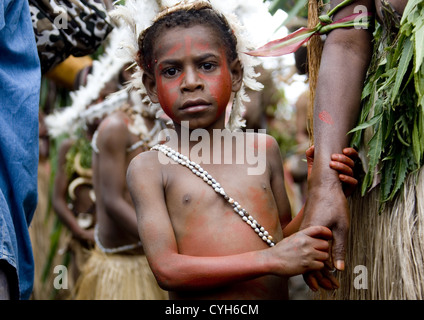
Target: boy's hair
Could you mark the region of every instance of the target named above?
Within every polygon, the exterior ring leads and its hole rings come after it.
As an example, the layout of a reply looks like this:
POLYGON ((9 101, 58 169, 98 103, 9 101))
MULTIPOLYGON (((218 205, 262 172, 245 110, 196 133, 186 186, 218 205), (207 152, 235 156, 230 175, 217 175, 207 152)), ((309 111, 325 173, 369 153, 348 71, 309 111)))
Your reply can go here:
POLYGON ((158 35, 164 31, 177 27, 189 28, 195 25, 204 25, 212 28, 223 42, 226 49, 227 59, 231 62, 238 58, 237 47, 237 39, 226 18, 221 14, 213 10, 209 3, 202 1, 185 8, 174 8, 170 10, 166 10, 158 16, 151 27, 147 28, 144 32, 140 34, 138 41, 138 62, 145 72, 152 74, 153 58, 153 47, 158 35))

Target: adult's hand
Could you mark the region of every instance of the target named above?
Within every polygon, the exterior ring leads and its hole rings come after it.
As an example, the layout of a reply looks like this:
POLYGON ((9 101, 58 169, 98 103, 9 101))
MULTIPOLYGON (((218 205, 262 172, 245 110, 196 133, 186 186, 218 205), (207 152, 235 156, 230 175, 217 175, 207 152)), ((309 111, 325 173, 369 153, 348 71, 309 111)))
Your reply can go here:
POLYGON ((347 239, 350 221, 350 214, 347 200, 342 188, 340 181, 333 183, 327 184, 319 178, 315 178, 312 172, 309 184, 311 185, 305 205, 305 211, 302 223, 300 229, 316 225, 326 226, 332 230, 333 235, 331 255, 334 267, 340 270, 344 270, 345 265, 344 261, 345 257, 347 239), (318 183, 315 179, 319 180, 318 183))

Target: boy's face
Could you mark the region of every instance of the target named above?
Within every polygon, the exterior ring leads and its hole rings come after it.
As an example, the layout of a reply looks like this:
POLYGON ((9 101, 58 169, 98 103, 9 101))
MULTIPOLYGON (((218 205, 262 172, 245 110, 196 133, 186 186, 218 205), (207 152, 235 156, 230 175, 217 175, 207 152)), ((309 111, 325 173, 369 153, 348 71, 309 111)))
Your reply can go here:
POLYGON ((233 91, 239 90, 241 83, 242 72, 238 59, 229 65, 224 44, 214 31, 209 27, 201 25, 197 25, 188 28, 178 27, 166 31, 160 35, 156 42, 154 53, 154 80, 150 75, 145 83, 150 98, 155 102, 159 102, 163 110, 174 122, 189 121, 191 129, 208 127, 215 124, 219 120, 223 127, 225 116, 225 110, 233 91))

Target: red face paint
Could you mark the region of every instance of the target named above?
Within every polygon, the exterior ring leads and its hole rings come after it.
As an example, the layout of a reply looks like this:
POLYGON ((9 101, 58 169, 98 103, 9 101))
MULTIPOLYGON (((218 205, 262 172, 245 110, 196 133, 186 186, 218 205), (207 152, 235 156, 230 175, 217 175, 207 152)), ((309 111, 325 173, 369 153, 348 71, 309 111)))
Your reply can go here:
POLYGON ((232 92, 232 86, 230 72, 226 57, 225 50, 221 48, 220 53, 220 57, 221 61, 220 72, 213 75, 207 75, 209 76, 201 75, 203 80, 208 83, 211 96, 215 99, 218 107, 216 118, 217 120, 222 114, 226 108, 232 92))
POLYGON ((169 117, 175 121, 179 121, 177 113, 182 104, 189 99, 194 99, 198 98, 203 99, 216 106, 216 111, 215 120, 219 118, 225 110, 232 93, 232 83, 231 72, 227 61, 226 52, 223 47, 222 42, 210 28, 202 26, 196 26, 188 28, 177 28, 167 31, 157 40, 162 42, 156 51, 158 63, 155 67, 156 88, 157 96, 163 110, 169 117), (186 88, 187 81, 198 81, 201 85, 192 92, 186 88), (171 68, 176 70, 175 78, 166 72, 171 68), (209 70, 205 68, 207 62, 211 64, 216 68, 209 70), (198 80, 191 78, 187 78, 188 76, 193 77, 197 77, 198 80))
MULTIPOLYGON (((161 106, 163 110, 170 118, 174 120, 174 113, 172 108, 178 98, 178 94, 179 86, 184 75, 180 75, 177 79, 169 80, 168 78, 165 82, 162 73, 165 68, 163 64, 159 64, 156 70, 155 78, 157 79, 157 89, 158 99, 161 106)), ((165 58, 172 57, 180 51, 183 47, 183 43, 175 43, 163 54, 165 58)), ((158 49, 162 49, 163 45, 159 43, 158 49)), ((158 59, 155 59, 155 62, 158 62, 158 59)))
POLYGON ((162 72, 163 68, 159 65, 159 71, 156 76, 157 82, 157 89, 158 99, 161 106, 163 110, 171 119, 176 120, 173 111, 173 107, 178 98, 179 92, 179 88, 182 80, 185 74, 182 74, 177 78, 170 81, 163 81, 163 77, 159 76, 162 72))
POLYGON ((333 125, 334 123, 334 122, 331 116, 328 112, 324 110, 325 111, 320 112, 318 116, 320 120, 330 125, 333 125))

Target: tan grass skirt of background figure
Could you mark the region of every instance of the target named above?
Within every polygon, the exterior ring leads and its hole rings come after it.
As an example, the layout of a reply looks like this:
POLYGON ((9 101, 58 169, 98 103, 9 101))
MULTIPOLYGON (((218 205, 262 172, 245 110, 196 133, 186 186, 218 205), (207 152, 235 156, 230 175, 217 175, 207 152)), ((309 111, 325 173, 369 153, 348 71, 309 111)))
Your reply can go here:
POLYGON ((159 287, 149 266, 145 256, 137 255, 109 254, 103 252, 96 247, 93 251, 88 261, 84 266, 80 277, 77 282, 75 297, 76 300, 164 300, 168 299, 168 293, 159 287))
POLYGON ((380 191, 378 186, 362 198, 358 191, 350 201, 351 211, 351 224, 346 259, 346 270, 338 273, 341 287, 328 296, 334 299, 360 299, 375 300, 424 299, 424 171, 423 167, 416 173, 410 174, 405 181, 402 190, 392 202, 386 203, 384 210, 379 214, 379 199, 380 191))

